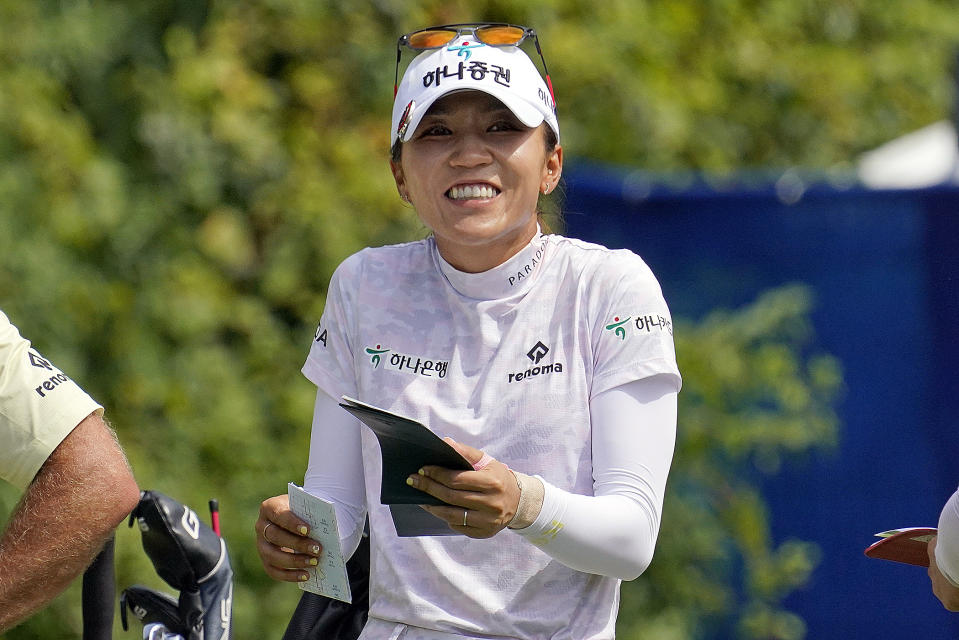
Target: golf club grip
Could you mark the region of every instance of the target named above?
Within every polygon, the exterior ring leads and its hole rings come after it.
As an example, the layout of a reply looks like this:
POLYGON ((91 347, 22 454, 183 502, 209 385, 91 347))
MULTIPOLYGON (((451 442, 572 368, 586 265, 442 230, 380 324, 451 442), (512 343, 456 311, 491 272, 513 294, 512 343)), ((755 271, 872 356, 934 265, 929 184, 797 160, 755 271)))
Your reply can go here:
POLYGON ((112 632, 114 616, 115 588, 114 553, 114 537, 111 536, 101 551, 84 573, 82 581, 82 598, 83 640, 112 640, 112 632))

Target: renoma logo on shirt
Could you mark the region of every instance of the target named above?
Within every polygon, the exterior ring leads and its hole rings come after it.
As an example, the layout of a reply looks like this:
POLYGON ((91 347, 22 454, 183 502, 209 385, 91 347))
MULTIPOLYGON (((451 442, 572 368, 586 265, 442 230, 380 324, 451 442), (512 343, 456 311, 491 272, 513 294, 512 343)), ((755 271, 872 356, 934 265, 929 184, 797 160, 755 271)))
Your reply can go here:
POLYGON ((34 367, 51 371, 56 371, 57 373, 44 381, 34 389, 41 398, 46 397, 46 393, 55 390, 57 386, 70 380, 66 375, 56 369, 52 364, 37 353, 32 351, 28 351, 28 357, 30 364, 34 367))
POLYGON ((381 367, 385 370, 392 370, 414 375, 430 377, 446 378, 449 362, 445 361, 428 359, 395 351, 378 344, 374 347, 366 347, 365 352, 370 358, 370 363, 375 370, 381 367))
POLYGON ((540 341, 539 341, 527 352, 527 356, 534 364, 538 364, 543 357, 549 352, 549 348, 540 341))
POLYGON ((563 372, 563 364, 558 362, 542 365, 539 364, 550 350, 543 342, 539 341, 526 353, 526 356, 534 365, 523 371, 508 374, 508 383, 519 382, 537 376, 563 372))
POLYGON ((53 370, 54 368, 50 362, 43 358, 38 354, 31 351, 28 351, 29 360, 32 366, 39 368, 44 368, 48 370, 53 370))

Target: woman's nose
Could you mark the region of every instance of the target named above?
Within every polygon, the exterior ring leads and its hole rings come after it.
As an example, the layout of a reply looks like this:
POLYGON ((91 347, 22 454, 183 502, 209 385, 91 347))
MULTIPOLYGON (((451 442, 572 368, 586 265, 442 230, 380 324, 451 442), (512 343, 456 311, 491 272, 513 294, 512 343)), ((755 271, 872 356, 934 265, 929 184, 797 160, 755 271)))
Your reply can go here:
POLYGON ((492 155, 487 147, 479 136, 473 135, 460 135, 454 142, 450 157, 450 164, 454 166, 461 166, 466 167, 483 165, 491 161, 492 155))

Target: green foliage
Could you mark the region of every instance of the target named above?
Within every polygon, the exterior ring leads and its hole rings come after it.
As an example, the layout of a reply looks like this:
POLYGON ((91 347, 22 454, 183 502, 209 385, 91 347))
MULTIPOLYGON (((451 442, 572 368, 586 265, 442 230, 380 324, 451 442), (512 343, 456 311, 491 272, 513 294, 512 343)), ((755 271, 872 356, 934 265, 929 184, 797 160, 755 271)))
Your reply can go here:
POLYGON ((568 131, 567 145, 607 160, 646 167, 722 171, 740 167, 844 167, 859 152, 948 114, 953 88, 947 71, 959 40, 955 1, 940 1, 912 3, 808 0, 788 0, 687 2, 614 0, 600 3, 565 2, 562 9, 545 21, 549 54, 555 59, 557 99, 568 131))
MULTIPOLYGON (((555 85, 567 158, 618 162, 653 170, 799 165, 822 169, 849 163, 857 152, 949 114, 949 64, 959 27, 950 1, 777 0, 647 1, 419 0, 241 0, 234 2, 0 0, 0 306, 36 345, 107 406, 143 487, 156 488, 201 509, 209 497, 219 497, 237 572, 236 618, 239 638, 278 637, 299 592, 265 579, 252 547, 252 527, 259 501, 302 476, 314 392, 298 372, 322 308, 326 284, 335 265, 361 246, 411 239, 426 232, 396 196, 386 160, 396 35, 430 23, 492 18, 536 26, 555 85)), ((772 541, 754 476, 836 438, 829 400, 840 379, 834 362, 807 354, 806 294, 792 289, 694 325, 677 322, 677 345, 684 377, 678 449, 657 557, 647 575, 624 587, 621 637, 690 638, 719 623, 746 637, 801 637, 803 624, 778 604, 815 566, 815 550, 803 541, 772 541)), ((7 635, 14 639, 79 637, 75 588, 39 617, 7 635)), ((118 535, 119 584, 144 583, 164 590, 139 547, 138 533, 124 528, 118 535)), ((12 509, 16 494, 0 491, 0 513, 12 509)))
POLYGON ((751 305, 735 311, 716 311, 700 323, 676 322, 677 355, 685 383, 680 396, 678 440, 664 507, 662 528, 653 565, 635 582, 624 586, 619 630, 621 638, 697 638, 708 629, 736 629, 736 637, 793 640, 805 637, 802 620, 779 605, 783 597, 806 582, 818 561, 818 548, 800 540, 772 541, 765 504, 757 488, 761 475, 775 473, 785 460, 797 461, 815 451, 829 451, 837 441, 837 419, 832 406, 841 387, 840 366, 832 357, 810 350, 814 342, 808 319, 812 296, 810 290, 797 285, 767 292, 751 305))

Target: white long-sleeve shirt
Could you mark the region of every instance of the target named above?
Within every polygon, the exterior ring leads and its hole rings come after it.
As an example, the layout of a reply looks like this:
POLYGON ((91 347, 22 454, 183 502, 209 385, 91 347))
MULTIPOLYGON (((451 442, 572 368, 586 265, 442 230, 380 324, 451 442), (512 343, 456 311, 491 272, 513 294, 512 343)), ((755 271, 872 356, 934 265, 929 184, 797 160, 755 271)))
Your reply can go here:
POLYGON ((505 264, 478 275, 458 272, 442 260, 432 240, 365 250, 346 260, 337 270, 304 372, 319 387, 306 488, 335 502, 346 549, 354 547, 365 514, 369 514, 371 533, 371 618, 361 638, 388 638, 402 632, 406 640, 480 637, 581 639, 613 637, 620 579, 636 577, 648 564, 658 531, 663 492, 675 435, 675 404, 680 382, 673 349, 671 319, 656 280, 638 256, 556 236, 539 236, 505 264), (344 394, 423 422, 438 433, 482 450, 516 470, 542 479, 546 490, 542 511, 532 526, 479 541, 462 536, 398 538, 387 506, 379 504, 380 456, 375 436, 332 401, 344 394))
MULTIPOLYGON (((545 496, 540 516, 528 527, 514 531, 566 565, 581 571, 632 580, 642 573, 651 561, 660 523, 665 487, 675 440, 677 394, 669 380, 655 377, 624 384, 601 394, 590 403, 593 438, 593 495, 587 496, 570 493, 544 482, 545 496)), ((359 543, 366 514, 366 500, 359 432, 354 419, 323 391, 318 391, 314 414, 314 433, 304 485, 307 491, 334 501, 345 554, 351 555, 359 543)))

